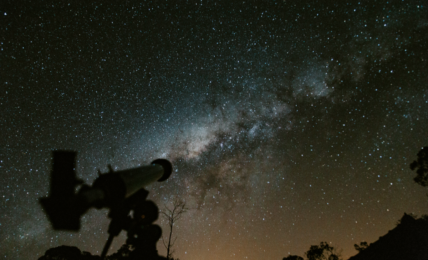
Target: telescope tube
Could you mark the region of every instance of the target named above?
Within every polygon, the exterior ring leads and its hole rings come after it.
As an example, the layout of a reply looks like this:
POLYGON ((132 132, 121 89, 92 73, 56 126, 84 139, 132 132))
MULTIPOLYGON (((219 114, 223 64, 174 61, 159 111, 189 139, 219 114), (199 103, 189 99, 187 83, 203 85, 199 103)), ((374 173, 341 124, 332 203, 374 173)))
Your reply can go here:
POLYGON ((99 207, 109 206, 129 197, 141 189, 156 181, 163 181, 169 178, 172 172, 172 165, 168 160, 162 159, 157 159, 149 165, 131 169, 104 174, 95 180, 91 188, 81 192, 80 195, 84 197, 88 204, 94 204, 99 207))

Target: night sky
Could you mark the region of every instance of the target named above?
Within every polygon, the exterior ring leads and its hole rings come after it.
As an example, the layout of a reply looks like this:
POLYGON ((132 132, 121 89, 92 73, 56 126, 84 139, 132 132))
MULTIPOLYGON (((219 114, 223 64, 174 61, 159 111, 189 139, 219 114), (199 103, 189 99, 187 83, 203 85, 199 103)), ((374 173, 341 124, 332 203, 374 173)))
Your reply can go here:
MULTIPOLYGON (((107 172, 107 164, 118 170, 145 165, 157 158, 166 158, 174 164, 174 173, 168 181, 149 186, 150 196, 161 208, 177 198, 185 199, 191 209, 176 225, 176 256, 183 260, 248 259, 281 259, 289 254, 303 255, 311 246, 326 241, 341 251, 344 260, 357 253, 353 245, 362 241, 372 243, 392 229, 405 212, 420 215, 428 213, 427 190, 412 181, 416 174, 408 168, 420 149, 428 144, 428 13, 426 1, 233 1, 163 1, 69 1, 1 1, 0 13, 0 259, 36 259, 52 246, 69 245, 99 255, 108 236, 107 210, 90 210, 82 219, 82 229, 77 233, 53 231, 37 199, 48 196, 52 149, 78 150, 77 173, 88 185, 96 179, 98 169, 107 172)), ((124 232, 114 242, 109 252, 114 253, 126 240, 124 232)), ((159 221, 165 235, 169 232, 164 221, 159 221)), ((157 245, 161 255, 166 255, 161 242, 157 245)))

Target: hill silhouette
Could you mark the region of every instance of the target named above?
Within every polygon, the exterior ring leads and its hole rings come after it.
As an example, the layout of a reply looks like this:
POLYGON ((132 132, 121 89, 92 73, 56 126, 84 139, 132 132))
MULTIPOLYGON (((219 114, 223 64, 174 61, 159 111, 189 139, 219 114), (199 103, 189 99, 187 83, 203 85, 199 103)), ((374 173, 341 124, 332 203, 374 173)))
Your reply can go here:
POLYGON ((395 260, 412 259, 417 260, 428 259, 428 221, 426 217, 417 219, 405 213, 396 227, 385 235, 380 237, 376 242, 372 243, 365 249, 361 251, 356 255, 348 259, 350 260, 367 260, 382 259, 395 260))

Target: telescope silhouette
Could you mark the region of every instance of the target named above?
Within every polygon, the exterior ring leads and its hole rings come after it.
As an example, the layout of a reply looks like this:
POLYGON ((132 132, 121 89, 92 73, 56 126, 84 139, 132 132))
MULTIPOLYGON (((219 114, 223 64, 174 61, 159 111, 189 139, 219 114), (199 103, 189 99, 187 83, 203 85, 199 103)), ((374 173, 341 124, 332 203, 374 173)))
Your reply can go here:
POLYGON ((77 153, 73 151, 54 151, 53 156, 49 197, 40 199, 40 202, 48 217, 54 229, 76 231, 80 229, 80 218, 90 207, 101 208, 106 207, 112 210, 117 207, 121 207, 125 200, 129 199, 150 184, 157 181, 160 182, 167 180, 170 176, 172 172, 172 165, 168 160, 162 159, 154 160, 150 165, 114 172, 109 164, 109 172, 104 174, 99 171, 99 176, 94 182, 92 186, 85 185, 82 180, 76 178, 75 167, 76 157, 77 153), (82 185, 77 194, 75 191, 78 185, 82 185))

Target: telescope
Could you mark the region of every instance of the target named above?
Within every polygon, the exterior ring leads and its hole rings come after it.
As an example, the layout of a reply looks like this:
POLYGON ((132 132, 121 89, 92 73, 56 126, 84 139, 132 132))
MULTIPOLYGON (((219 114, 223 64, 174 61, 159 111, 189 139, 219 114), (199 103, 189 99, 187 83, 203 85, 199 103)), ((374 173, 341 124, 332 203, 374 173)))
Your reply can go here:
POLYGON ((139 198, 146 198, 148 193, 144 188, 154 182, 161 182, 167 180, 170 176, 172 172, 172 165, 168 160, 162 159, 155 160, 149 165, 139 167, 115 172, 109 164, 109 173, 102 174, 98 170, 99 176, 94 182, 92 186, 85 185, 82 180, 76 178, 75 168, 76 152, 72 151, 54 151, 53 156, 51 176, 50 192, 49 197, 40 199, 40 202, 46 213, 54 229, 76 231, 80 230, 80 218, 89 208, 93 207, 101 209, 105 207, 111 209, 110 217, 112 210, 122 207, 125 201, 130 201, 139 194, 139 198), (81 186, 76 194, 76 189, 80 184, 81 186))
POLYGON ((157 254, 156 244, 160 237, 162 232, 160 227, 152 223, 158 218, 159 210, 154 202, 146 201, 148 193, 144 188, 155 181, 161 182, 167 180, 172 172, 172 164, 166 159, 156 159, 149 165, 115 172, 109 164, 107 173, 103 174, 98 170, 99 176, 91 186, 84 184, 82 180, 76 178, 76 151, 53 151, 53 157, 49 198, 40 198, 40 202, 46 213, 54 229, 76 231, 80 230, 80 218, 91 207, 100 208, 109 208, 109 216, 111 220, 108 230, 109 236, 101 254, 101 259, 105 259, 114 237, 118 235, 123 230, 127 230, 129 243, 134 247, 132 260, 144 256, 153 259, 163 259, 157 254), (131 210, 134 214, 131 218, 130 214, 131 210), (80 189, 75 193, 80 184, 80 189))

